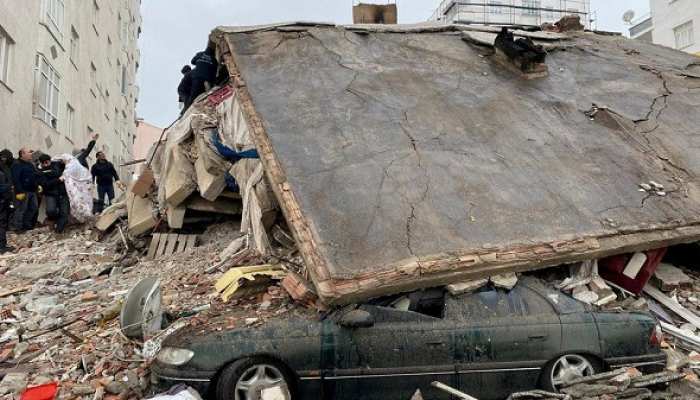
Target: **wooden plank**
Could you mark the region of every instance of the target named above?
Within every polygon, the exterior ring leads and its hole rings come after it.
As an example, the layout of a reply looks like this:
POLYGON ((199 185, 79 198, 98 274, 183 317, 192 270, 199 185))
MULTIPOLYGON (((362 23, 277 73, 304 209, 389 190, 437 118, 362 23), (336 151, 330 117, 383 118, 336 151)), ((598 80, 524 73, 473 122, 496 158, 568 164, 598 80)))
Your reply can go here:
POLYGON ((24 292, 29 290, 34 286, 30 285, 10 290, 4 292, 0 292, 0 298, 6 297, 24 292))
POLYGON ((165 250, 167 243, 168 239, 168 235, 166 234, 162 234, 159 242, 157 250, 154 256, 154 258, 158 258, 162 256, 165 250))
POLYGON ((648 284, 644 288, 644 292, 688 322, 700 329, 700 318, 696 315, 671 299, 659 290, 648 284))
POLYGON ((189 251, 195 248, 196 246, 196 242, 197 236, 195 235, 190 235, 188 238, 186 249, 186 251, 189 251))
POLYGON ((156 234, 153 234, 149 249, 147 256, 147 259, 154 259, 156 255, 156 251, 157 251, 161 236, 162 235, 158 233, 154 233, 156 234))
POLYGON ((168 242, 165 250, 163 256, 168 256, 172 255, 177 245, 178 238, 179 234, 169 234, 167 240, 168 242))
POLYGON ((177 248, 175 252, 178 253, 183 253, 187 247, 187 243, 189 239, 192 235, 179 235, 178 240, 178 244, 177 248))

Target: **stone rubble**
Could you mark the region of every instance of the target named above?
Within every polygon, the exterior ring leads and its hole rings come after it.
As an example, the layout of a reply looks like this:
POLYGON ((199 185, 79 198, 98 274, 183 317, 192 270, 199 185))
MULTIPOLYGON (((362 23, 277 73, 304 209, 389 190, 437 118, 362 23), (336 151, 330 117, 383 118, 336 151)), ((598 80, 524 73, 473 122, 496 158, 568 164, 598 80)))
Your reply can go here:
MULTIPOLYGON (((191 251, 155 260, 146 260, 147 242, 139 239, 130 239, 127 250, 117 229, 102 239, 96 229, 77 227, 60 237, 41 227, 21 236, 10 234, 10 243, 19 249, 18 253, 0 256, 0 399, 18 399, 24 389, 49 382, 60 383, 57 399, 138 399, 146 397, 149 391, 149 363, 155 353, 147 354, 146 343, 128 339, 121 331, 118 318, 129 290, 145 277, 156 276, 160 279, 163 310, 168 320, 203 326, 217 323, 227 328, 261 324, 266 320, 297 308, 278 283, 253 296, 224 303, 214 294, 213 285, 225 270, 208 268, 219 261, 218 256, 229 243, 240 235, 238 227, 230 222, 210 226, 200 237, 200 246, 191 251)), ((236 265, 228 263, 227 269, 236 265)))

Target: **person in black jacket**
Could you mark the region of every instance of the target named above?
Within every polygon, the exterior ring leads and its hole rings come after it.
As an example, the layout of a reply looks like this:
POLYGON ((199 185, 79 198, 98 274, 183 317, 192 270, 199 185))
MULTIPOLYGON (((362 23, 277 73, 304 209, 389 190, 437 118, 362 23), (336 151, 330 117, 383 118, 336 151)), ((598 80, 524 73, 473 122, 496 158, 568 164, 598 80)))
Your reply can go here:
POLYGON ((14 157, 12 151, 5 149, 0 152, 0 170, 5 176, 5 177, 9 182, 9 194, 6 195, 11 199, 8 206, 8 219, 12 221, 12 215, 14 211, 14 202, 12 199, 14 199, 14 186, 12 180, 12 175, 11 168, 14 162, 14 157))
POLYGON ((11 169, 13 182, 15 191, 15 199, 14 226, 20 233, 34 228, 35 214, 38 214, 38 194, 42 177, 40 173, 32 162, 33 151, 23 147, 19 152, 19 158, 13 165, 11 169))
POLYGON ((73 154, 73 155, 79 162, 84 168, 89 169, 89 165, 87 159, 94 148, 96 141, 99 138, 99 134, 95 133, 92 137, 90 142, 88 144, 87 148, 81 149, 73 154))
POLYGON ((55 222, 55 232, 60 234, 64 232, 69 220, 70 208, 70 203, 69 199, 62 176, 65 166, 62 161, 52 161, 50 156, 45 154, 40 157, 40 169, 43 175, 43 190, 44 200, 46 204, 46 211, 47 217, 55 222))
POLYGON ((6 175, 6 168, 0 168, 0 254, 4 254, 8 252, 13 252, 15 249, 7 244, 7 232, 9 223, 11 207, 13 200, 12 181, 10 175, 6 175))
POLYGON ((92 167, 91 171, 93 179, 97 183, 98 200, 104 207, 104 199, 106 194, 108 199, 107 206, 111 205, 115 196, 114 189, 114 182, 119 182, 119 177, 112 163, 107 160, 104 152, 97 152, 97 162, 92 167))
POLYGON ((193 103, 198 96, 207 90, 206 84, 213 86, 215 82, 218 70, 218 63, 215 56, 215 49, 210 45, 205 51, 197 53, 194 57, 191 62, 195 67, 191 74, 192 78, 192 84, 190 94, 184 109, 187 110, 193 103))
POLYGON ((14 161, 13 155, 11 151, 7 149, 3 149, 5 150, 0 151, 0 170, 4 173, 7 178, 11 177, 11 167, 14 161))
POLYGON ((179 102, 183 111, 184 111, 184 105, 187 101, 190 95, 192 87, 192 69, 189 65, 185 65, 180 72, 184 75, 180 82, 177 89, 178 92, 179 102))

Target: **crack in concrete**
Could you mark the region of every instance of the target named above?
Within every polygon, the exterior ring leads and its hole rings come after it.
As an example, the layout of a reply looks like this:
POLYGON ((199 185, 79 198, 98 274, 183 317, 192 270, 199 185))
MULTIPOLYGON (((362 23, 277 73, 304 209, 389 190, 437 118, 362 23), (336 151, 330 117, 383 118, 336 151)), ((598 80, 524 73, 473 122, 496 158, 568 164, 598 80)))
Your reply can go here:
POLYGON ((416 258, 420 266, 420 262, 413 248, 413 225, 417 218, 416 211, 417 206, 425 201, 427 198, 430 188, 429 178, 427 169, 423 165, 423 161, 421 153, 418 147, 418 142, 407 127, 403 124, 409 123, 408 111, 402 110, 403 119, 397 123, 408 140, 411 148, 416 157, 417 166, 423 173, 423 179, 425 183, 425 187, 419 200, 413 202, 404 196, 410 208, 410 213, 406 220, 406 246, 410 254, 416 258))

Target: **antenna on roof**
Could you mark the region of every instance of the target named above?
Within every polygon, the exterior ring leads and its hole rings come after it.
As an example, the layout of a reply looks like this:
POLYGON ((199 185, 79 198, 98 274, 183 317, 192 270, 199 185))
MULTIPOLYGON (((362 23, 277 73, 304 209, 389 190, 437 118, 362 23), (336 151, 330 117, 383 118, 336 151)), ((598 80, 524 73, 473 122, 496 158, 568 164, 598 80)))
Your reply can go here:
POLYGON ((634 10, 628 10, 623 14, 622 19, 626 24, 631 25, 632 25, 632 21, 635 17, 635 15, 636 15, 634 10))

